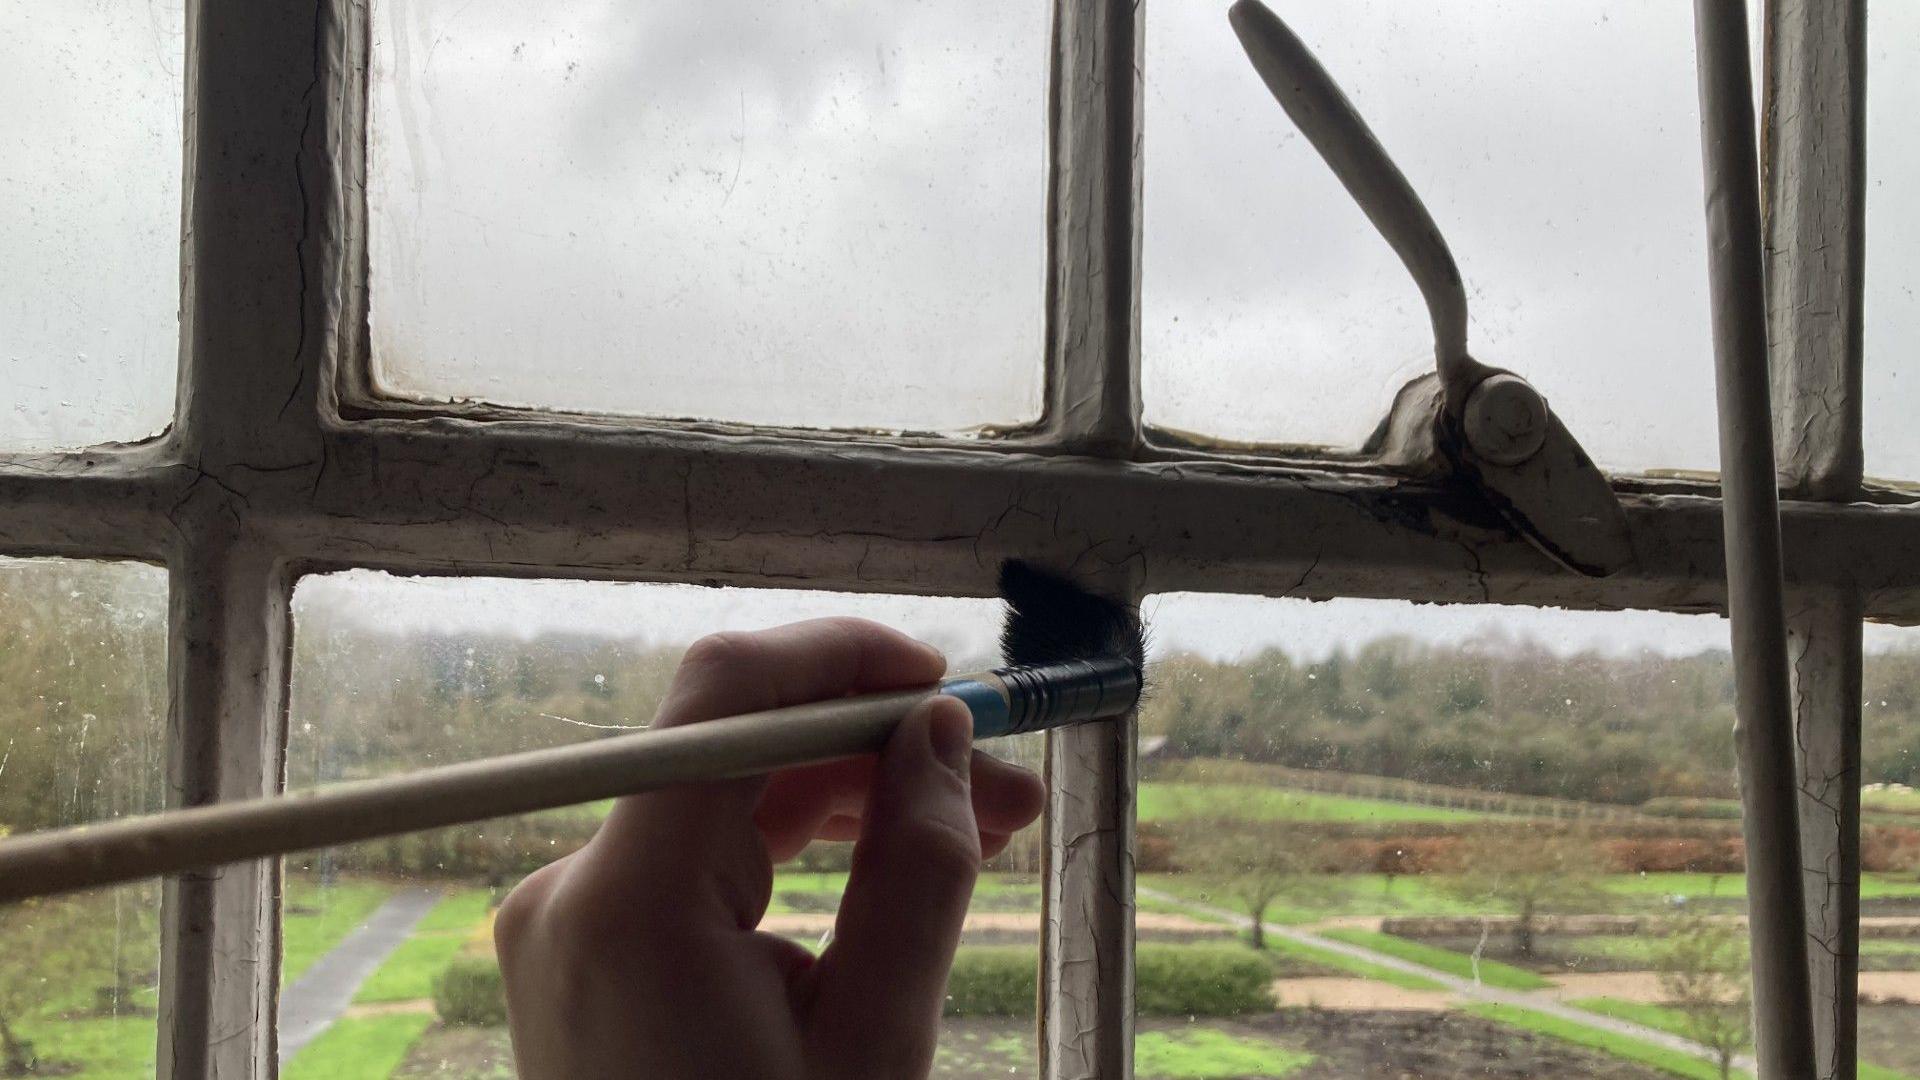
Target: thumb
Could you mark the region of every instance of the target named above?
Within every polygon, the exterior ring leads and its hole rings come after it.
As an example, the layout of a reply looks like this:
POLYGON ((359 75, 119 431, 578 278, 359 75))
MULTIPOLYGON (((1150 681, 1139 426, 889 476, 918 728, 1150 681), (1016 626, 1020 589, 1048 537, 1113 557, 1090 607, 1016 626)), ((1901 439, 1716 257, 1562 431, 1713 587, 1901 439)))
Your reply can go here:
POLYGON ((809 1047, 842 1076, 925 1076, 931 1065, 948 976, 982 858, 970 793, 972 715, 958 699, 941 696, 920 704, 897 728, 880 758, 835 929, 835 937, 812 971, 814 992, 807 1018, 809 1047))

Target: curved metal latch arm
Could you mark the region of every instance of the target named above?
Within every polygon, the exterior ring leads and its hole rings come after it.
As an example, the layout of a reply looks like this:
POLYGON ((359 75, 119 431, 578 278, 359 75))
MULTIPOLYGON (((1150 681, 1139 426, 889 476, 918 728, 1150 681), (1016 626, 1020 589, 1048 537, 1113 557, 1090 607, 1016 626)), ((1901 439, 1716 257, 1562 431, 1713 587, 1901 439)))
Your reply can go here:
POLYGON ((1513 529, 1561 564, 1583 574, 1603 576, 1631 562, 1633 553, 1624 515, 1605 476, 1552 412, 1544 398, 1518 374, 1479 363, 1467 351, 1467 307, 1462 279, 1449 248, 1427 209, 1352 104, 1298 37, 1261 0, 1238 0, 1229 11, 1233 28, 1264 83, 1405 265, 1426 301, 1434 334, 1435 372, 1405 385, 1368 447, 1385 463, 1428 473, 1449 472, 1475 483, 1513 529))

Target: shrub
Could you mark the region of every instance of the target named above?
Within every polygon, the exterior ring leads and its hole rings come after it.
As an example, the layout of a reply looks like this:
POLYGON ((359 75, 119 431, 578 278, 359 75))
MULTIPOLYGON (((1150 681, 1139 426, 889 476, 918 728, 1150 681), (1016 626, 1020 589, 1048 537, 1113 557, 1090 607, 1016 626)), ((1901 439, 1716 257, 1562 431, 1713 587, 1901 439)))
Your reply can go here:
POLYGON ((494 959, 478 957, 458 957, 451 963, 435 984, 434 999, 436 1012, 443 1023, 450 1025, 483 1026, 500 1026, 506 1023, 506 1005, 501 971, 494 959))
POLYGON ((1136 1009, 1141 1015, 1229 1015, 1270 1010, 1275 1006, 1271 995, 1272 969, 1266 958, 1241 947, 1223 945, 1143 946, 1136 949, 1136 1009))
MULTIPOLYGON (((1137 1011, 1143 1015, 1215 1016, 1272 1010, 1270 987, 1274 974, 1268 961, 1259 954, 1230 945, 1149 945, 1136 949, 1137 1011)), ((1036 1004, 1037 955, 1030 948, 1009 947, 964 947, 958 954, 948 981, 947 1015, 1032 1017, 1036 1004)))
POLYGON ((944 1013, 951 1016, 988 1016, 1029 1017, 1034 1015, 1037 1001, 1037 955, 1033 950, 1018 946, 966 947, 959 951, 949 976, 944 1013))

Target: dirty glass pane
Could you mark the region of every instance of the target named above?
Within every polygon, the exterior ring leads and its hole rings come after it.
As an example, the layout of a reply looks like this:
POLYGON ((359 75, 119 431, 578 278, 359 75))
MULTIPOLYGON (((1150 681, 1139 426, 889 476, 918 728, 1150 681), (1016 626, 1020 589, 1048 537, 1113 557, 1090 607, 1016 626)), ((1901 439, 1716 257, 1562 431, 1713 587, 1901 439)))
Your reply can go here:
POLYGON ((1913 135, 1911 111, 1920 94, 1920 5, 1882 3, 1869 5, 1866 224, 1867 233, 1864 308, 1864 431, 1866 472, 1873 477, 1920 482, 1920 374, 1920 207, 1914 196, 1920 189, 1920 140, 1913 135))
MULTIPOLYGON (((1354 101, 1429 206, 1465 275, 1471 319, 1470 347, 1481 360, 1525 374, 1599 463, 1612 469, 1714 468, 1716 458, 1691 7, 1657 0, 1627 2, 1410 4, 1368 1, 1290 5, 1280 10, 1354 101)), ((1147 7, 1142 359, 1143 398, 1149 423, 1219 438, 1356 449, 1384 416, 1398 386, 1432 368, 1432 337, 1422 300, 1402 267, 1252 71, 1220 5, 1158 4, 1147 7)))
MULTIPOLYGON (((1155 642, 1139 746, 1140 1076, 1172 1074, 1165 1064, 1199 1052, 1244 1063, 1225 1075, 1463 1079, 1493 1076, 1652 1080, 1666 1074, 1646 1051, 1661 1031, 1688 1039, 1697 1058, 1719 1046, 1742 1060, 1746 1037, 1743 845, 1732 742, 1732 675, 1725 622, 1713 617, 1342 600, 1324 603, 1171 593, 1144 605, 1155 642), (1636 1024, 1632 1039, 1596 1039, 1600 1016, 1636 1024), (1199 953, 1192 928, 1166 919, 1199 920, 1216 955, 1199 953), (1557 1024, 1540 1016, 1541 1007, 1578 1010, 1557 1024), (1256 912, 1264 929, 1255 949, 1247 926, 1256 912), (1172 993, 1218 995, 1202 1008, 1172 993)), ((1906 1076, 1920 1067, 1911 1039, 1920 956, 1907 931, 1920 908, 1920 758, 1920 632, 1869 626, 1866 632, 1862 1060, 1906 1076)))
POLYGON ((7 267, 0 279, 0 451, 70 449, 111 441, 135 441, 156 434, 168 424, 173 409, 178 329, 184 16, 182 0, 98 0, 88 3, 8 3, 0 9, 0 245, 7 267))
MULTIPOLYGON (((166 573, 142 564, 0 558, 0 837, 156 811, 164 799, 166 573)), ((155 1062, 159 932, 159 883, 152 881, 0 906, 0 1076, 151 1077, 155 1062)))
POLYGON ((1863 666, 1862 741, 1862 858, 1869 873, 1861 901, 1860 1037, 1863 1057, 1903 1075, 1920 1075, 1920 1042, 1912 1038, 1920 1017, 1920 943, 1902 930, 1920 915, 1920 898, 1899 890, 1891 893, 1875 884, 1890 875, 1901 881, 1920 880, 1920 629, 1868 625, 1863 666))
MULTIPOLYGON (((409 578, 357 571, 305 578, 297 588, 288 779, 290 788, 379 775, 545 746, 608 737, 649 723, 685 646, 710 631, 754 629, 817 616, 851 614, 883 621, 942 648, 955 672, 996 665, 997 602, 663 585, 485 579, 409 578)), ((280 1041, 286 1076, 329 1076, 372 1055, 395 1076, 512 1076, 510 1048, 494 991, 436 993, 449 971, 487 973, 493 961, 489 929, 495 904, 524 874, 583 844, 610 807, 600 803, 288 857, 280 1041)), ((1022 1015, 954 1020, 943 1043, 941 1076, 1032 1071, 1032 984, 1039 919, 1039 830, 1027 829, 990 866, 975 895, 964 945, 978 998, 1022 1015)), ((772 905, 760 927, 815 948, 834 921, 851 845, 816 843, 777 870, 772 905)), ((1041 743, 1029 736, 989 748, 1037 768, 1041 743)))
POLYGON ((957 431, 1036 418, 1041 384, 1047 4, 1031 2, 945 3, 632 4, 601 0, 552 5, 434 0, 373 5, 369 177, 372 348, 376 378, 386 392, 428 400, 475 399, 519 406, 804 426, 957 431))

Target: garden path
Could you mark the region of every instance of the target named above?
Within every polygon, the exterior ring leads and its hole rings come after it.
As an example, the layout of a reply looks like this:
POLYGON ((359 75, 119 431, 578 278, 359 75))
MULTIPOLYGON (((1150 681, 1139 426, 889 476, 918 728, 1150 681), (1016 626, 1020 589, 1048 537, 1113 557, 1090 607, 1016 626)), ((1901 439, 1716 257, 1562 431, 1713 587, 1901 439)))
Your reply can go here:
POLYGON ((357 927, 281 992, 279 1003, 278 1050, 281 1067, 301 1048, 322 1033, 347 1010, 360 986, 403 941, 442 897, 439 889, 407 888, 397 891, 357 927))

